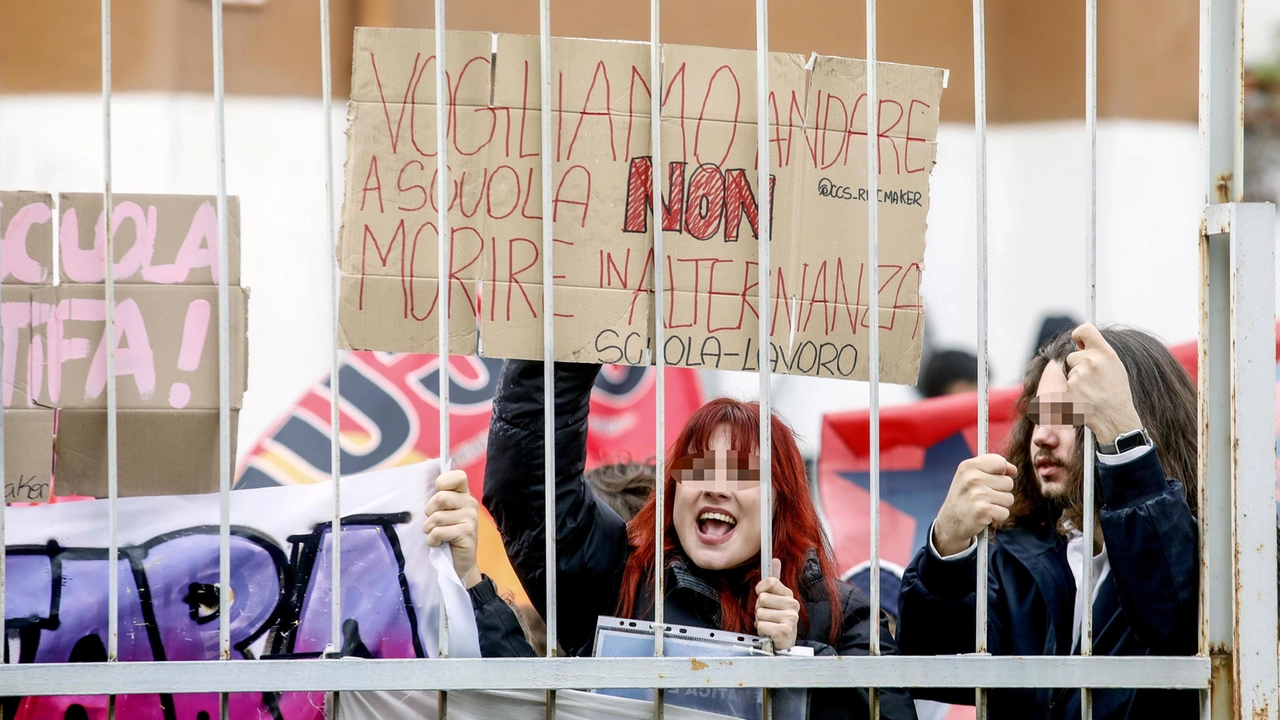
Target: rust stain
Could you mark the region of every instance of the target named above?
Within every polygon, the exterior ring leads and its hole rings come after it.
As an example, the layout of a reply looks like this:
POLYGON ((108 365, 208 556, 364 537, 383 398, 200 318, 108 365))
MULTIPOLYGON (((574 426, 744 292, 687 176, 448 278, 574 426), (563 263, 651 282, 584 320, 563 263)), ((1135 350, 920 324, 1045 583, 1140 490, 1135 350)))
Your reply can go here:
POLYGON ((695 658, 691 658, 691 671, 699 671, 708 668, 708 664, 700 661, 695 658))
POLYGON ((1233 173, 1224 173, 1218 177, 1215 186, 1219 203, 1226 203, 1230 202, 1230 191, 1233 178, 1233 173))

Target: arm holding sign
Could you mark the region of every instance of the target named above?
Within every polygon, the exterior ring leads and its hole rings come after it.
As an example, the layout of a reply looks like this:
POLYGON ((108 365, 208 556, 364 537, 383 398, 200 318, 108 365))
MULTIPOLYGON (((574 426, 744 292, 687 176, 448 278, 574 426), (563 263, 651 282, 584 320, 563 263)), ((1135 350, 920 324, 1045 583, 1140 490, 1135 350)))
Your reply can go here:
MULTIPOLYGON (((559 643, 570 656, 590 654, 598 616, 615 614, 622 570, 629 553, 626 523, 591 491, 584 477, 590 396, 600 365, 556 363, 554 384, 556 461, 555 482, 559 643)), ((536 361, 506 360, 494 399, 489 435, 483 502, 498 526, 514 570, 539 613, 546 615, 544 492, 544 420, 543 363, 536 361)))

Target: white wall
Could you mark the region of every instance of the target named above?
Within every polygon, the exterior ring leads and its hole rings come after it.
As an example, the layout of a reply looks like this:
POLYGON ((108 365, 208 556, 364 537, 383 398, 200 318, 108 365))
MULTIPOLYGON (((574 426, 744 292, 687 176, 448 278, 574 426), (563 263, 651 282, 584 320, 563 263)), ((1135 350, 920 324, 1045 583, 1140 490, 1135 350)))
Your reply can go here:
MULTIPOLYGON (((241 196, 242 284, 251 290, 249 317, 249 387, 240 417, 238 449, 246 452, 264 429, 330 367, 330 330, 329 261, 333 256, 324 220, 325 204, 322 109, 318 100, 230 98, 225 106, 228 193, 241 196)), ((121 94, 114 97, 112 112, 114 192, 216 193, 213 101, 208 96, 121 94)), ((103 181, 102 103, 98 96, 0 96, 0 188, 60 191, 100 191, 103 181)), ((335 135, 335 182, 340 183, 344 144, 345 106, 333 112, 335 135)))
MULTIPOLYGON (((226 104, 228 189, 242 198, 243 284, 251 289, 249 389, 241 416, 240 447, 242 452, 305 388, 328 370, 330 345, 329 244, 324 221, 322 110, 317 100, 233 98, 226 104)), ((1085 204, 1088 170, 1082 123, 992 127, 989 132, 989 228, 990 348, 994 384, 1009 384, 1019 376, 1044 313, 1067 311, 1083 316, 1085 204)), ((1195 338, 1197 296, 1197 131, 1193 125, 1110 121, 1099 126, 1098 317, 1103 322, 1122 321, 1152 330, 1173 343, 1195 338)), ((930 331, 938 347, 976 348, 974 146, 971 127, 944 125, 939 133, 938 164, 933 173, 924 287, 930 331)), ((213 102, 206 96, 116 95, 113 106, 114 185, 117 192, 214 193, 213 102)), ((101 100, 96 96, 0 96, 0 188, 91 192, 102 187, 101 100)), ((866 383, 775 377, 775 404, 805 437, 808 450, 816 447, 822 412, 866 405, 866 383)), ((755 375, 720 373, 705 378, 708 391, 751 397, 759 385, 755 375)), ((346 110, 334 109, 336 182, 340 184, 346 110)), ((884 386, 881 402, 891 404, 914 398, 909 388, 884 386)))
POLYGON ((1244 60, 1247 64, 1272 63, 1280 58, 1280 3, 1266 0, 1247 0, 1245 6, 1244 60))

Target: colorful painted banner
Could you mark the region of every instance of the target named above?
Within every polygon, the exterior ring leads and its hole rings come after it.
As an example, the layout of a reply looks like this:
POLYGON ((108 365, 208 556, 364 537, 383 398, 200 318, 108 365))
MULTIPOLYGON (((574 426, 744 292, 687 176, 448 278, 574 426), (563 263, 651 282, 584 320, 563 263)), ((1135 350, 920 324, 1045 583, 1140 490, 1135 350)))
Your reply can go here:
MULTIPOLYGON (((340 370, 342 454, 341 468, 344 475, 422 461, 439 455, 439 358, 433 355, 372 352, 347 352, 340 370)), ((242 462, 237 488, 320 482, 330 478, 330 392, 327 378, 317 383, 258 441, 242 462)), ((655 376, 652 368, 605 365, 598 378, 591 399, 587 468, 619 461, 642 461, 654 455, 654 420, 655 376)), ((450 374, 450 442, 454 466, 469 473, 471 491, 478 499, 482 491, 490 412, 502 360, 467 356, 453 356, 450 374)), ((670 367, 666 372, 666 442, 672 441, 688 416, 702 404, 702 393, 695 370, 670 367)), ((511 568, 492 518, 483 512, 480 527, 480 567, 505 591, 511 592, 519 603, 529 603, 511 568)))
MULTIPOLYGON (((439 464, 434 461, 342 479, 342 653, 359 658, 422 658, 436 656, 440 607, 448 609, 451 656, 480 657, 472 605, 445 548, 429 548, 420 527, 439 464)), ((331 643, 332 491, 326 483, 308 486, 252 489, 231 494, 230 564, 232 569, 229 625, 232 660, 319 657, 331 643)), ((119 660, 123 662, 217 660, 219 655, 219 495, 124 498, 118 502, 119 580, 119 660)), ((107 660, 109 503, 97 500, 8 509, 5 606, 11 663, 103 662, 107 660)), ((116 716, 133 720, 169 720, 219 716, 218 694, 119 695, 116 716)), ((230 717, 269 720, 322 720, 324 693, 231 693, 230 717)), ((23 697, 13 710, 15 720, 107 719, 107 698, 102 696, 23 697)))

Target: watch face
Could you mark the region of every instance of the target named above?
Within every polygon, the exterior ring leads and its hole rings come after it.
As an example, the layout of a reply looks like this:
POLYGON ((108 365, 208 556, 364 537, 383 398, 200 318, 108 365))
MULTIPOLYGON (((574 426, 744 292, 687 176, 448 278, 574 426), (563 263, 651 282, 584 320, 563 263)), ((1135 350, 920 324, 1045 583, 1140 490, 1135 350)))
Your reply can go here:
POLYGON ((1115 447, 1118 454, 1128 450, 1144 446, 1150 444, 1144 432, 1140 430, 1118 437, 1115 442, 1115 447))

